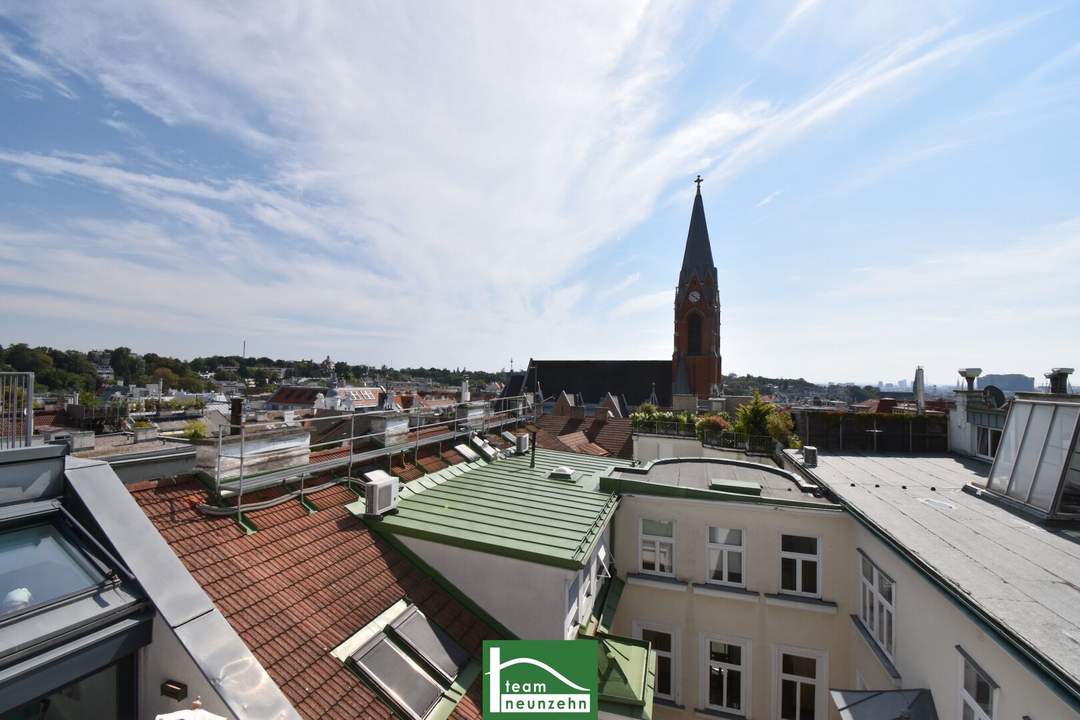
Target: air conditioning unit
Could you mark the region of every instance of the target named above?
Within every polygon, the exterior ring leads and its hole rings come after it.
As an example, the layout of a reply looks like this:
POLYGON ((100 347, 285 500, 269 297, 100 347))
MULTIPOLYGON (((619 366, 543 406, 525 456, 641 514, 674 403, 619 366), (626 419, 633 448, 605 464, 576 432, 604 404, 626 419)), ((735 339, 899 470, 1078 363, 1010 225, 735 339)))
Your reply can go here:
POLYGON ((399 479, 381 470, 376 470, 363 474, 366 480, 365 489, 365 517, 380 517, 397 509, 399 494, 399 479))
POLYGON ((818 454, 816 446, 802 446, 803 462, 804 466, 812 468, 817 466, 818 454))
POLYGON ((516 449, 517 453, 523 455, 529 452, 530 448, 530 437, 527 433, 516 437, 516 449))

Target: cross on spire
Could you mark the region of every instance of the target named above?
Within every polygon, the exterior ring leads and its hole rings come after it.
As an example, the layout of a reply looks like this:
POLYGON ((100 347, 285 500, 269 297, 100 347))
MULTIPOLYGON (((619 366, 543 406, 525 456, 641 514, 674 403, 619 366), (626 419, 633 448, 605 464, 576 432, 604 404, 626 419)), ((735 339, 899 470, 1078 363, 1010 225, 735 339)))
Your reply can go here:
POLYGON ((700 184, 704 181, 699 173, 694 181, 697 186, 697 191, 700 192, 700 184))

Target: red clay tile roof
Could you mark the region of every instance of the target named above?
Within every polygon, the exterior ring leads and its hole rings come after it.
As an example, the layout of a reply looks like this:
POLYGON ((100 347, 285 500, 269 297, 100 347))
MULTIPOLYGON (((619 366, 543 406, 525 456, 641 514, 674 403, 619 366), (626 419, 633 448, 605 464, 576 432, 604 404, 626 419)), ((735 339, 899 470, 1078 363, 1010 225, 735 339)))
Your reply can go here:
POLYGON ((573 452, 572 448, 564 443, 555 435, 545 430, 541 429, 536 433, 536 446, 541 449, 556 450, 567 452, 573 452))
MULTIPOLYGON (((626 459, 633 459, 632 422, 628 419, 617 418, 605 419, 588 417, 582 418, 545 414, 538 417, 535 422, 538 427, 557 437, 583 431, 589 441, 604 449, 611 455, 626 459)), ((558 447, 540 444, 538 435, 538 443, 542 449, 566 449, 558 447)))
MULTIPOLYGON (((341 485, 306 496, 321 510, 311 515, 296 501, 248 514, 260 531, 247 537, 230 517, 207 517, 194 510, 193 503, 206 499, 200 483, 189 479, 177 483, 144 483, 130 488, 135 500, 303 717, 308 718, 390 718, 393 711, 352 672, 328 653, 401 597, 408 597, 478 659, 483 641, 498 635, 408 560, 344 509, 356 496, 341 485)), ((451 716, 460 720, 481 720, 480 682, 476 682, 451 716)))
POLYGON ((466 462, 466 458, 452 448, 449 448, 442 451, 442 459, 446 462, 453 465, 466 462))

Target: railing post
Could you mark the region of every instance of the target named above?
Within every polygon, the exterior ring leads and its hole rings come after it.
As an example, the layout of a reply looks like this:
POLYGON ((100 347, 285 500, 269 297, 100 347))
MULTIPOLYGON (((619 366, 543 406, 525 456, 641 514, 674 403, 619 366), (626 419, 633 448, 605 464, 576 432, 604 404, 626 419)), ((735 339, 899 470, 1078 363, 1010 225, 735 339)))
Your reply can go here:
POLYGON ((217 457, 215 483, 215 495, 220 498, 221 469, 222 453, 222 432, 223 426, 219 425, 218 432, 217 457))
POLYGON ((26 393, 26 417, 24 425, 25 435, 25 446, 30 447, 32 443, 34 411, 33 406, 35 373, 29 372, 26 393))
POLYGON ((242 504, 244 473, 245 437, 245 426, 241 423, 240 442, 240 455, 239 478, 239 484, 236 510, 238 515, 236 517, 237 523, 243 527, 241 508, 242 504))
POLYGON ((353 411, 350 416, 349 450, 349 455, 348 476, 351 478, 353 474, 354 446, 355 442, 355 411, 353 411))

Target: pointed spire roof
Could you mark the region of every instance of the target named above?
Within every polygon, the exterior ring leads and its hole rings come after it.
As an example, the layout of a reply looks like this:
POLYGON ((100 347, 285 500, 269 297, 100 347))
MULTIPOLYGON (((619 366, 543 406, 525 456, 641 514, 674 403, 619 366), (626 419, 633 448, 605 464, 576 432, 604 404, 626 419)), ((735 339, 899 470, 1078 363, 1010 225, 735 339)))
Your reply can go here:
POLYGON ((692 274, 696 273, 699 279, 703 281, 715 272, 715 266, 713 260, 700 187, 702 181, 700 174, 695 181, 697 187, 680 275, 680 282, 686 282, 692 274))

